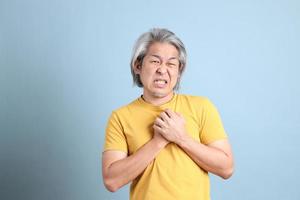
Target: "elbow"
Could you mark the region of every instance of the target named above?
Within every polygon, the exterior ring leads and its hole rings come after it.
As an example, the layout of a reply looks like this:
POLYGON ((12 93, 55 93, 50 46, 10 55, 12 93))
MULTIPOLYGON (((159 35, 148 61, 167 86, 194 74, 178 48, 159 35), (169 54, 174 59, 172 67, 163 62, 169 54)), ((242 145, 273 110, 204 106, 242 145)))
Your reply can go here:
POLYGON ((111 192, 113 193, 117 191, 118 189, 119 188, 112 186, 114 185, 107 185, 105 184, 106 189, 111 192))
POLYGON ((225 172, 227 173, 224 173, 220 176, 225 180, 229 179, 232 175, 234 173, 230 172, 225 172))
POLYGON ((112 179, 106 178, 104 180, 104 185, 107 190, 111 192, 116 192, 119 188, 119 187, 112 179))
POLYGON ((234 170, 232 166, 231 168, 224 170, 222 174, 219 175, 225 180, 229 179, 233 174, 234 170))
POLYGON ((233 159, 231 159, 226 168, 223 169, 221 174, 220 176, 225 180, 229 179, 233 174, 234 172, 234 163, 233 159))

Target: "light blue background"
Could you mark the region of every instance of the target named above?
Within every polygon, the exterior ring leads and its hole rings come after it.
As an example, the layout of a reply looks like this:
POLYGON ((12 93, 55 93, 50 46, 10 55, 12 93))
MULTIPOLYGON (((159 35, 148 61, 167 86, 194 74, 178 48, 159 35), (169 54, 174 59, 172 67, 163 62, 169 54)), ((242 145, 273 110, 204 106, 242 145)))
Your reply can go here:
POLYGON ((211 175, 212 184, 211 195, 213 200, 226 200, 281 199, 300 200, 299 180, 300 158, 300 106, 299 71, 300 33, 300 4, 298 0, 273 1, 269 0, 241 1, 139 1, 43 0, 0 0, 0 6, 0 165, 0 199, 44 200, 51 199, 94 200, 98 199, 107 200, 128 199, 128 186, 113 194, 105 190, 102 182, 100 161, 106 123, 111 111, 137 98, 141 93, 140 89, 132 86, 129 64, 133 43, 141 33, 153 27, 165 27, 175 32, 186 45, 188 53, 188 66, 182 80, 180 93, 208 96, 218 108, 233 147, 236 164, 235 175, 226 181, 211 175))

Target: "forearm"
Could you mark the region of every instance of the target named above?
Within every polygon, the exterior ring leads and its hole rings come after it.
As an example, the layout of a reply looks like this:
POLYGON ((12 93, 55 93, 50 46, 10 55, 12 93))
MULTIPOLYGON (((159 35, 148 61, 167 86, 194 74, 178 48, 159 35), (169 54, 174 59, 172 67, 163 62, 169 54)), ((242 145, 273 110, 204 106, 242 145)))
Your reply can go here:
POLYGON ((198 165, 198 166, 207 171, 217 175, 225 179, 229 178, 232 175, 233 171, 233 161, 231 157, 232 156, 225 153, 225 152, 219 149, 202 144, 192 138, 188 136, 179 141, 178 144, 198 165))
POLYGON ((164 148, 164 144, 162 144, 158 141, 154 139, 152 139, 138 150, 138 151, 131 155, 125 158, 112 163, 108 168, 107 171, 105 179, 106 179, 107 184, 111 191, 115 191, 133 180, 145 170, 145 169, 153 160, 162 148, 164 148))

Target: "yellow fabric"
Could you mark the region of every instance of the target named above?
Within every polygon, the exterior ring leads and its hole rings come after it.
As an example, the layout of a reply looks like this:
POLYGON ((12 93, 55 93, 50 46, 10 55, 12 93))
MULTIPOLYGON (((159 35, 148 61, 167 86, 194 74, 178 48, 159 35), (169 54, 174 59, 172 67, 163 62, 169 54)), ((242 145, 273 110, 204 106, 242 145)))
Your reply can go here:
MULTIPOLYGON (((213 104, 206 98, 186 95, 175 94, 171 100, 165 104, 160 106, 154 106, 146 102, 141 98, 139 98, 128 105, 118 109, 112 113, 107 126, 106 133, 106 138, 104 147, 104 151, 111 150, 118 150, 123 151, 130 155, 134 153, 152 138, 153 134, 152 126, 155 119, 159 114, 167 108, 180 113, 184 116, 186 123, 186 129, 189 135, 205 145, 214 141, 227 138, 227 137, 217 110, 213 104)), ((210 200, 209 189, 210 191, 209 178, 207 172, 203 170, 180 148, 175 143, 171 143, 161 150, 157 156, 147 167, 144 172, 133 181, 130 188, 130 200, 210 200)))

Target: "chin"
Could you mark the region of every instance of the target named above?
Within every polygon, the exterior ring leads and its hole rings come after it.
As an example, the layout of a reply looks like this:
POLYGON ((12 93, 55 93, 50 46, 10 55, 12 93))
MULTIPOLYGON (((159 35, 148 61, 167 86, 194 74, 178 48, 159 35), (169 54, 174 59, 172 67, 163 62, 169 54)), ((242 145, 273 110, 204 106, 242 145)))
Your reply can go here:
POLYGON ((171 88, 167 87, 165 88, 153 88, 149 89, 151 88, 148 89, 150 95, 151 94, 153 97, 158 98, 162 98, 167 96, 173 93, 173 90, 171 88))
POLYGON ((165 93, 159 92, 155 92, 154 91, 153 96, 160 98, 167 96, 167 94, 165 93))
POLYGON ((154 97, 160 98, 165 97, 169 95, 174 91, 172 90, 170 91, 153 91, 152 94, 154 97))

